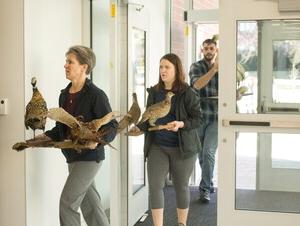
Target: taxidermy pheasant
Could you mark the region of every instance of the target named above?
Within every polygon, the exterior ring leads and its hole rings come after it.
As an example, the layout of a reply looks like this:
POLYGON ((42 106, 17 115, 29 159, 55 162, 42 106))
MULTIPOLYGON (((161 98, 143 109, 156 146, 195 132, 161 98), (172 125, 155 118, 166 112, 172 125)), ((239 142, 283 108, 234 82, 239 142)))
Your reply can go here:
POLYGON ((37 81, 35 77, 34 76, 31 80, 31 81, 33 92, 31 100, 29 102, 26 107, 25 117, 25 121, 24 119, 26 129, 32 128, 30 129, 32 129, 34 133, 34 138, 35 136, 35 129, 39 129, 44 131, 46 122, 47 114, 48 111, 46 102, 36 86, 37 81))
POLYGON ((107 114, 102 118, 93 120, 89 122, 83 122, 82 118, 78 117, 76 118, 71 115, 62 108, 51 108, 48 113, 48 117, 54 120, 62 123, 66 125, 70 128, 70 136, 71 144, 69 141, 68 144, 71 147, 76 147, 76 145, 87 145, 90 141, 104 144, 108 144, 102 140, 103 135, 104 135, 109 131, 98 131, 100 127, 110 122, 111 120, 116 118, 116 112, 111 112, 107 114))
POLYGON ((134 123, 135 124, 137 123, 139 119, 141 114, 141 110, 138 103, 137 98, 136 92, 132 94, 133 102, 130 108, 130 109, 126 115, 120 120, 117 132, 120 133, 121 131, 129 126, 134 123))
POLYGON ((150 127, 151 126, 155 126, 155 124, 156 120, 165 116, 169 113, 171 106, 171 99, 173 95, 174 97, 174 93, 170 92, 169 91, 166 95, 165 99, 162 101, 152 105, 148 107, 144 113, 143 112, 142 118, 138 124, 142 123, 148 120, 149 120, 150 127))
POLYGON ((213 34, 212 40, 216 42, 219 40, 219 34, 215 34, 214 36, 213 34))

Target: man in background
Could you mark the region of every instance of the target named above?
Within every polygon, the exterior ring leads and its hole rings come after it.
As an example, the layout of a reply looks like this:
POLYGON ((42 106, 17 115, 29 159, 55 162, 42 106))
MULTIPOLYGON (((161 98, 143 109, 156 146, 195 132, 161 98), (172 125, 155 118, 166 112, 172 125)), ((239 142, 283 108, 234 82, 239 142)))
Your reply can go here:
POLYGON ((200 195, 200 200, 203 202, 210 202, 210 193, 214 191, 213 183, 212 181, 215 162, 215 156, 218 144, 218 55, 217 42, 213 39, 206 39, 202 44, 203 59, 196 62, 191 65, 189 74, 191 86, 200 94, 201 108, 203 115, 204 123, 199 129, 199 134, 202 146, 198 156, 199 161, 202 172, 202 176, 199 187, 200 195))

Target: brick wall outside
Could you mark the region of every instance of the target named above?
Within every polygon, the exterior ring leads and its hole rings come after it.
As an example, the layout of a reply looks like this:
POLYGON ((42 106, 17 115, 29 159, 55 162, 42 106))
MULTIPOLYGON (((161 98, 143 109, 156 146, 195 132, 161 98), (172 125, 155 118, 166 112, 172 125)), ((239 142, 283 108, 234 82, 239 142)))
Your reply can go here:
POLYGON ((184 0, 173 0, 172 3, 172 7, 171 16, 172 14, 171 21, 171 52, 177 54, 181 59, 183 62, 184 56, 184 30, 185 24, 183 20, 184 12, 184 0))
POLYGON ((217 9, 219 6, 219 0, 193 0, 193 9, 217 9))
MULTIPOLYGON (((184 0, 172 0, 171 19, 171 52, 177 54, 181 59, 184 63, 184 34, 185 24, 183 20, 184 12, 184 0)), ((218 27, 209 25, 202 24, 200 30, 199 28, 197 33, 199 43, 199 38, 202 39, 211 38, 213 34, 218 33, 218 27)), ((193 9, 214 9, 218 8, 219 0, 193 0, 193 9)), ((199 44, 198 46, 197 48, 199 48, 199 44)))

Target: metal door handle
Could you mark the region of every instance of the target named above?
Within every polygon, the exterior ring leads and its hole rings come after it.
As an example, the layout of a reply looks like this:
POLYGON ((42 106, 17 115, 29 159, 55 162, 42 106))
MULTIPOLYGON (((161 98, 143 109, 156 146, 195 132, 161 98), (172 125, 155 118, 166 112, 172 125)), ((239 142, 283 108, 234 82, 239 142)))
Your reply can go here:
POLYGON ((229 123, 229 125, 245 126, 270 126, 270 122, 253 121, 234 121, 230 120, 229 123))
POLYGON ((300 128, 300 121, 275 121, 277 120, 271 121, 252 121, 234 120, 227 120, 223 119, 222 121, 222 125, 225 127, 232 126, 256 126, 263 127, 282 128, 300 128))

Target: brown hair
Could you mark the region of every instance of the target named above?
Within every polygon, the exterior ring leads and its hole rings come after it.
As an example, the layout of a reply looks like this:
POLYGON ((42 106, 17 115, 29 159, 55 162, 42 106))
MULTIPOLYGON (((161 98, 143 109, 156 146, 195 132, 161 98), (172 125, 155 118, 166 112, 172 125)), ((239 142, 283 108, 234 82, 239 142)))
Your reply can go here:
MULTIPOLYGON (((177 55, 172 53, 169 53, 165 55, 160 59, 160 62, 164 59, 168 61, 174 65, 175 69, 175 81, 173 82, 171 91, 176 92, 180 91, 185 85, 185 76, 181 60, 180 59, 177 55)), ((160 76, 159 77, 159 81, 157 85, 156 86, 155 85, 156 89, 160 90, 165 88, 164 82, 162 80, 160 76)))
POLYGON ((87 68, 86 73, 87 75, 91 73, 91 72, 95 66, 96 62, 96 58, 94 53, 92 49, 84 46, 77 45, 69 48, 65 55, 74 54, 81 65, 82 64, 87 64, 88 67, 87 68))
POLYGON ((217 46, 217 42, 213 39, 207 39, 203 41, 202 45, 204 46, 204 44, 210 45, 213 44, 216 46, 217 46))

